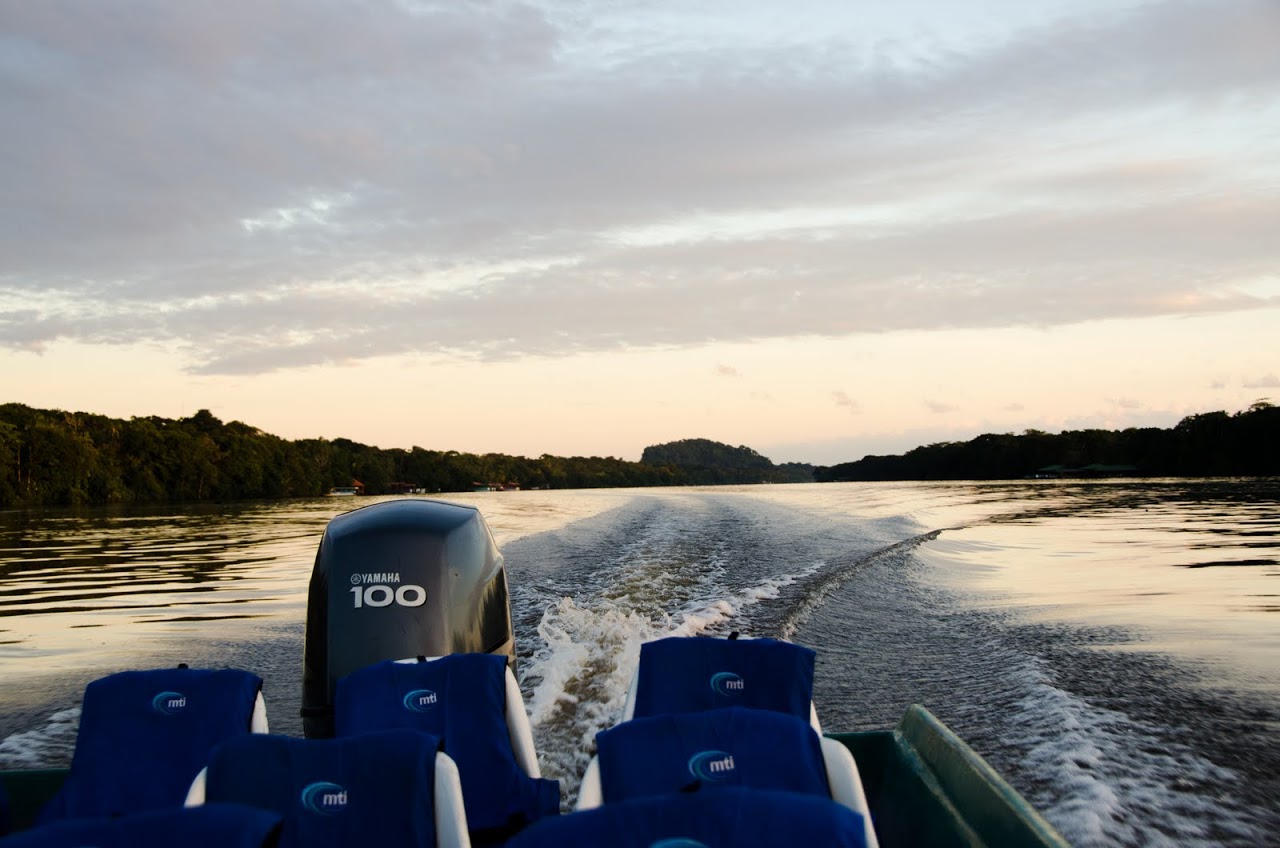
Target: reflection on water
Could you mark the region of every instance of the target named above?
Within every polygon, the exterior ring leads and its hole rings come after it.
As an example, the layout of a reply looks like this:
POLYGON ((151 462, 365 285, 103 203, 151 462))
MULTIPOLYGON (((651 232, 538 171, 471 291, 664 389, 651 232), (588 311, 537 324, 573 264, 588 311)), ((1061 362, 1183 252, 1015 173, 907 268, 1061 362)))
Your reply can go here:
MULTIPOLYGON (((1019 607, 1032 621, 1066 621, 1088 626, 1121 627, 1139 635, 1135 649, 1173 654, 1202 666, 1208 682, 1274 691, 1280 684, 1280 621, 1275 616, 1280 573, 1280 512, 1277 508, 1277 484, 1269 481, 1154 481, 1146 486, 1077 485, 1061 489, 1049 504, 1028 500, 1016 513, 948 532, 921 552, 948 574, 951 588, 981 606, 1019 607)), ((1122 648, 1135 650, 1132 637, 1122 648)))
POLYGON ((304 598, 309 558, 314 556, 315 538, 335 510, 325 502, 300 502, 283 509, 278 506, 205 507, 170 510, 94 510, 82 512, 13 512, 0 515, 0 660, 7 664, 38 658, 40 672, 104 663, 166 633, 197 634, 203 622, 295 615, 304 598), (98 628, 91 637, 75 631, 98 628))

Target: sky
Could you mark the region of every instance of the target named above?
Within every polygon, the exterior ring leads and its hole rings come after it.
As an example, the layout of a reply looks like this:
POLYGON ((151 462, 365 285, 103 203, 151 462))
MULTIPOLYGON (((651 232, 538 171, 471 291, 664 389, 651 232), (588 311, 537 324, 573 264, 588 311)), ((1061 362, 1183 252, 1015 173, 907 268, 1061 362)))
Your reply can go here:
POLYGON ((1280 400, 1280 0, 531 0, 345 0, 112 0, 0 0, 0 401, 107 415, 185 417, 203 408, 286 438, 342 437, 381 447, 637 459, 646 445, 691 437, 749 446, 775 461, 832 464, 990 432, 1175 425, 1185 415, 1280 400))

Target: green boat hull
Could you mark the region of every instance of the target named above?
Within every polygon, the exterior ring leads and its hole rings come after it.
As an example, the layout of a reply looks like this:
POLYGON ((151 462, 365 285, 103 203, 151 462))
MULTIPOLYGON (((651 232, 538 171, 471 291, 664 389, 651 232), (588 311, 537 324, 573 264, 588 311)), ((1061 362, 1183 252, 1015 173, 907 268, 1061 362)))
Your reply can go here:
MULTIPOLYGON (((826 734, 844 745, 854 754, 882 848, 901 846, 1040 846, 1064 848, 1069 844, 976 753, 928 711, 919 705, 910 707, 896 728, 889 730, 826 734)), ((31 827, 41 806, 56 793, 67 773, 66 768, 0 772, 0 781, 10 797, 12 830, 31 827)))
POLYGON ((1047 846, 1066 848, 1068 842, 1040 815, 992 767, 925 708, 918 705, 910 707, 894 730, 826 734, 849 748, 857 763, 882 848, 898 846, 1047 846))

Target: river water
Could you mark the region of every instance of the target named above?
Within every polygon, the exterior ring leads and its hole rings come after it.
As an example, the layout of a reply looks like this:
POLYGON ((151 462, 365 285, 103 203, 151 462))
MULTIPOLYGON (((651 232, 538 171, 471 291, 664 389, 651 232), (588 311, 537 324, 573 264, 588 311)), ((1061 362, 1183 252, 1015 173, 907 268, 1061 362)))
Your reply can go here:
MULTIPOLYGON (((663 635, 729 632, 786 637, 819 650, 816 704, 825 729, 850 730, 890 727, 910 702, 923 703, 968 741, 1076 845, 1280 845, 1280 480, 1165 480, 917 484, 843 484, 663 489, 498 492, 444 496, 480 507, 504 553, 510 578, 521 678, 544 770, 572 799, 596 731, 617 721, 640 642, 663 635)), ((87 680, 116 670, 177 664, 245 667, 262 675, 273 731, 298 734, 306 589, 317 543, 331 516, 374 500, 333 498, 230 506, 0 513, 0 769, 67 763, 73 746, 80 693, 87 680)))

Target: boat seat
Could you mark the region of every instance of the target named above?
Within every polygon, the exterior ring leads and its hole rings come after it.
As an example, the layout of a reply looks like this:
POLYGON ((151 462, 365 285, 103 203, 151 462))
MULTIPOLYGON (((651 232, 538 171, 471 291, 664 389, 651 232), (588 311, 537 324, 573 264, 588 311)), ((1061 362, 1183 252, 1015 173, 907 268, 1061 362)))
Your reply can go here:
POLYGON ((180 668, 120 672, 95 680, 86 686, 71 767, 59 792, 40 810, 40 823, 69 818, 119 816, 147 810, 180 807, 193 777, 202 769, 214 747, 224 739, 267 731, 266 711, 261 695, 261 679, 250 672, 232 669, 213 670, 180 668))
POLYGON ((310 739, 273 735, 252 735, 229 740, 216 748, 206 770, 191 784, 187 806, 199 806, 207 802, 238 803, 276 812, 284 818, 279 848, 346 848, 372 843, 389 848, 470 848, 457 765, 442 751, 440 738, 412 730, 390 730, 335 739, 310 739))
POLYGON ((609 846, 613 848, 650 848, 654 846, 685 848, 728 846, 735 848, 774 848, 791 845, 830 848, 867 848, 862 816, 830 799, 797 793, 730 787, 715 791, 633 799, 538 822, 508 842, 508 848, 569 848, 576 846, 609 846))
POLYGON ((640 797, 651 797, 691 791, 715 792, 727 787, 746 786, 756 789, 786 791, 829 798, 863 816, 865 842, 874 848, 877 844, 866 797, 855 761, 847 748, 838 742, 818 735, 807 722, 792 716, 766 710, 733 707, 716 710, 646 717, 625 722, 596 735, 597 753, 588 766, 580 786, 576 809, 583 810, 640 797))
POLYGON ((141 846, 180 846, 187 848, 263 848, 276 845, 282 822, 279 814, 242 805, 213 804, 193 809, 178 808, 146 811, 115 818, 92 818, 70 819, 48 823, 13 835, 3 841, 4 848, 79 848, 88 844, 100 848, 137 848, 141 846))
POLYGON ((412 728, 441 737, 445 752, 457 763, 473 842, 500 842, 537 819, 560 812, 559 782, 541 778, 531 731, 520 690, 504 656, 480 653, 460 653, 430 659, 377 662, 339 679, 335 699, 335 731, 340 736, 393 728, 412 728))
POLYGON ((821 734, 821 728, 812 700, 815 651, 790 642, 768 639, 689 637, 668 637, 643 644, 624 708, 623 721, 660 714, 690 712, 740 706, 781 712, 807 720, 821 734))

